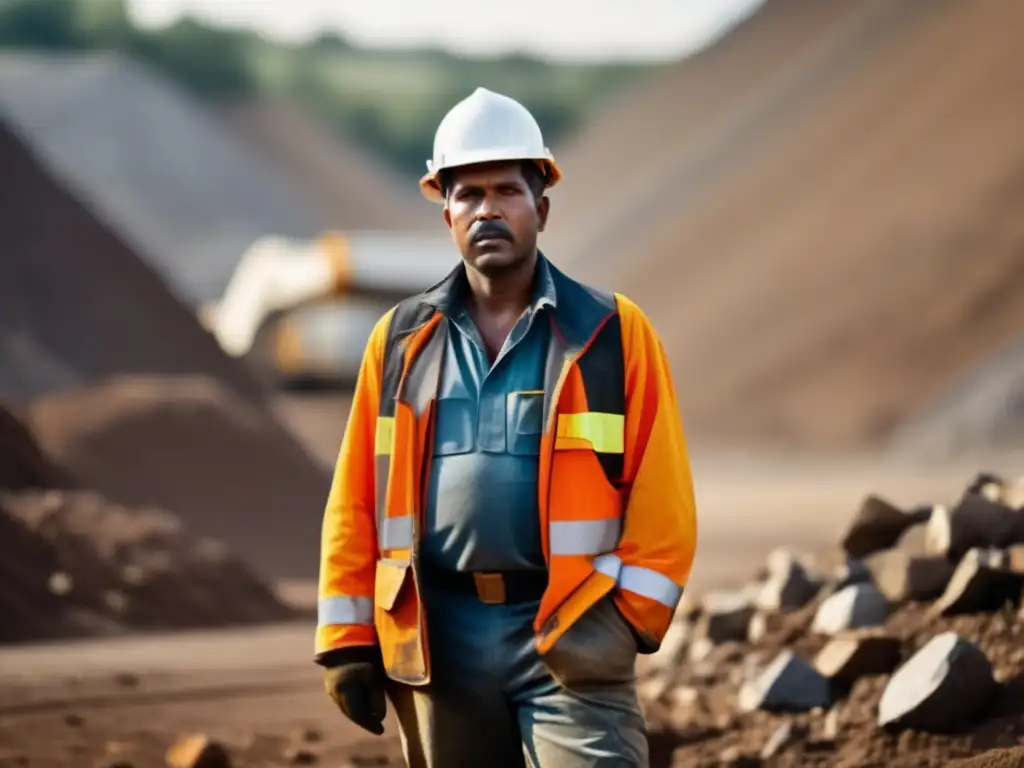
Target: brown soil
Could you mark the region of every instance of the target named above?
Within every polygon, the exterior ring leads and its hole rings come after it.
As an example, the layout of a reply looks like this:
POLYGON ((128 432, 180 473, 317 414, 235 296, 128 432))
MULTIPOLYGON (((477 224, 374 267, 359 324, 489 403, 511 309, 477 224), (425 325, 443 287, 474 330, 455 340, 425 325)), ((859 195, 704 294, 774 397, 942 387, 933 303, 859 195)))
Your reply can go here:
POLYGON ((279 620, 293 615, 264 583, 218 541, 191 536, 174 514, 153 509, 120 507, 96 492, 72 488, 68 476, 46 458, 25 426, 5 408, 0 407, 0 514, 0 626, 0 643, 93 634, 117 634, 129 628, 164 629, 230 625, 279 620))
POLYGON ((285 438, 283 429, 256 404, 242 399, 213 379, 203 377, 171 378, 118 378, 91 388, 40 398, 30 410, 33 428, 46 452, 87 484, 118 503, 130 506, 157 506, 177 513, 191 530, 229 542, 237 553, 269 576, 313 576, 317 573, 319 528, 329 483, 328 474, 285 438))
POLYGON ((950 768, 1022 768, 1024 764, 1024 747, 1018 747, 991 751, 985 754, 970 758, 956 760, 950 763, 950 768))
POLYGON ((16 414, 11 408, 0 405, 0 485, 0 489, 15 491, 28 489, 72 487, 73 482, 67 472, 62 468, 58 467, 43 453, 22 417, 16 414))
POLYGON ((616 181, 602 185, 566 180, 563 192, 568 226, 586 234, 586 243, 565 250, 572 271, 637 298, 660 330, 677 371, 681 405, 691 431, 702 443, 793 444, 816 449, 875 444, 962 369, 1004 344, 1024 327, 1024 221, 1019 214, 1024 198, 1024 69, 1017 32, 1024 20, 1024 6, 1013 0, 967 0, 827 3, 769 0, 761 14, 710 51, 680 65, 619 110, 604 133, 622 138, 594 154, 580 150, 580 162, 616 181), (588 201, 596 188, 620 213, 606 216, 588 201), (666 120, 670 110, 709 116, 666 120), (626 169, 608 173, 614 156, 624 156, 626 169))

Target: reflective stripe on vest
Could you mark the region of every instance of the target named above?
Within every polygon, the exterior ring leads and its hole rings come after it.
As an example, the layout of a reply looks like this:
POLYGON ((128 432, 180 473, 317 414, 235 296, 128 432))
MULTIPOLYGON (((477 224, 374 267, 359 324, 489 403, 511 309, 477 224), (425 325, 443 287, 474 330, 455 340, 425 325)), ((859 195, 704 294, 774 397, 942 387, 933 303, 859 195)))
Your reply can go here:
POLYGON ((622 522, 620 518, 608 518, 599 520, 581 521, 551 521, 550 526, 549 546, 551 555, 591 555, 596 556, 614 550, 620 537, 622 522))
POLYGON ((318 626, 353 624, 371 625, 373 621, 373 599, 368 597, 336 596, 318 599, 318 626))
POLYGON ((604 554, 595 559, 594 566, 596 570, 614 579, 619 588, 658 602, 674 611, 683 595, 683 588, 666 576, 650 568, 626 565, 615 554, 604 554))
POLYGON ((622 454, 624 450, 624 414, 585 412, 586 413, 562 414, 558 416, 555 447, 555 451, 578 448, 589 448, 598 453, 611 454, 622 454))

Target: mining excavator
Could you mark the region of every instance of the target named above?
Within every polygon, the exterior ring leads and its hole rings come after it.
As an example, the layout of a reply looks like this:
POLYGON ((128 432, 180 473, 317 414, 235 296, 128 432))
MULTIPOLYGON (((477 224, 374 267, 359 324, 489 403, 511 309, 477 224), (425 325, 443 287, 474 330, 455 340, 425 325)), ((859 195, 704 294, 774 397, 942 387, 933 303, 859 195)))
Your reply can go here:
POLYGON ((457 264, 458 254, 447 235, 434 238, 422 235, 369 232, 328 232, 308 241, 271 235, 258 239, 242 255, 221 299, 198 308, 200 319, 229 355, 247 358, 280 382, 309 381, 349 384, 354 381, 369 334, 378 318, 399 299, 419 292, 442 279, 457 264))

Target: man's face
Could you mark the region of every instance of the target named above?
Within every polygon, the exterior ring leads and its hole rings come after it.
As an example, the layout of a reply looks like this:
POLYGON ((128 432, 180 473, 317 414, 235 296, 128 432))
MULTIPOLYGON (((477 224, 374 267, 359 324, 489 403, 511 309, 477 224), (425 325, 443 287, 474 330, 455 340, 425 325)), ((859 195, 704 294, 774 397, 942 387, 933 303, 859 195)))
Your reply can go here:
POLYGON ((445 205, 444 216, 455 242, 468 266, 492 278, 516 269, 531 257, 536 247, 537 234, 545 228, 549 202, 545 196, 536 199, 527 185, 520 162, 476 164, 454 169, 445 205))

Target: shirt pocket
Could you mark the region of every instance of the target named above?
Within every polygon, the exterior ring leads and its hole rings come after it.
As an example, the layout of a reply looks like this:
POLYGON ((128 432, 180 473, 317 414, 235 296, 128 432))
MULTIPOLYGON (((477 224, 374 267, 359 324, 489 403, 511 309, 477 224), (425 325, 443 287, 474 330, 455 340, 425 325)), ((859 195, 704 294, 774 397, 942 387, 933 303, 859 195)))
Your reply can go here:
POLYGON ((439 399, 436 420, 434 450, 434 456, 447 456, 473 452, 475 444, 477 409, 475 400, 462 397, 448 397, 439 399))
POLYGON ((544 392, 541 390, 510 392, 507 397, 507 449, 510 454, 525 456, 539 456, 540 446, 543 424, 544 392))

